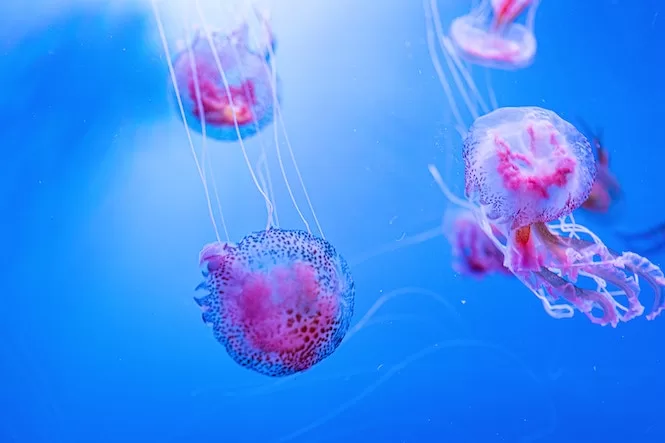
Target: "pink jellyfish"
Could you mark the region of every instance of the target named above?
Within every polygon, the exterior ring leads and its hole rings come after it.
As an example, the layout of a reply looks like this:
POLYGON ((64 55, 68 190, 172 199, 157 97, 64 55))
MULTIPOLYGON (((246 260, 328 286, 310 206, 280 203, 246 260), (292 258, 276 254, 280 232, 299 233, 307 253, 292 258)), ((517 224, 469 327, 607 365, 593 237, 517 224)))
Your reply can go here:
POLYGON ((616 178, 610 170, 609 161, 609 153, 602 141, 602 128, 597 131, 592 131, 588 125, 581 119, 579 119, 586 133, 591 136, 591 143, 596 152, 597 174, 596 179, 589 196, 586 201, 582 204, 582 208, 589 211, 599 213, 607 213, 614 202, 621 195, 621 188, 616 178))
POLYGON ((304 231, 273 228, 248 235, 237 244, 216 242, 205 246, 199 254, 205 280, 197 289, 208 291, 207 295, 195 299, 203 311, 202 320, 212 326, 214 336, 226 349, 229 355, 240 365, 265 375, 276 377, 286 376, 308 369, 333 353, 340 344, 349 328, 354 309, 355 286, 347 263, 331 244, 304 231))
POLYGON ((643 314, 645 309, 640 300, 640 280, 647 282, 654 290, 654 302, 646 317, 653 320, 665 307, 661 295, 665 280, 662 270, 642 256, 632 252, 619 253, 607 248, 593 232, 574 222, 571 212, 582 205, 591 192, 596 176, 596 164, 590 144, 576 128, 551 111, 536 107, 501 108, 477 119, 472 126, 464 142, 463 156, 465 164, 465 191, 480 225, 505 256, 504 264, 541 300, 548 313, 555 318, 571 317, 576 309, 586 314, 593 323, 613 326, 643 314))
POLYGON ((490 70, 484 69, 486 94, 482 93, 468 63, 489 68, 509 70, 524 68, 533 62, 536 52, 536 41, 533 33, 535 18, 539 0, 482 0, 469 14, 454 19, 446 34, 444 24, 438 9, 437 0, 423 0, 426 23, 427 46, 435 72, 442 86, 455 122, 455 128, 462 138, 466 136, 467 130, 471 122, 499 107, 492 85, 490 70), (517 23, 524 17, 523 23, 517 23))
POLYGON ((455 19, 451 25, 449 34, 456 53, 461 57, 474 64, 501 69, 517 69, 526 67, 532 63, 536 53, 537 44, 534 34, 534 27, 535 15, 539 0, 483 0, 479 6, 466 15, 455 19), (516 19, 526 12, 526 20, 525 24, 516 23, 516 19))
POLYGON ((191 42, 187 43, 174 57, 173 64, 177 87, 175 103, 179 106, 181 100, 187 125, 199 132, 203 132, 205 127, 206 134, 212 138, 225 141, 234 141, 254 135, 273 121, 275 101, 279 100, 278 81, 274 76, 269 60, 275 46, 275 41, 266 17, 259 15, 266 38, 251 39, 249 24, 243 23, 232 32, 226 33, 204 29, 196 32, 191 42))
MULTIPOLYGON (((463 275, 481 278, 487 275, 495 273, 513 275, 504 265, 504 256, 500 249, 494 244, 492 240, 482 229, 476 220, 472 212, 466 209, 447 212, 444 224, 444 230, 453 249, 454 262, 453 267, 455 271, 463 275)), ((500 236, 500 232, 494 230, 495 235, 500 236)))

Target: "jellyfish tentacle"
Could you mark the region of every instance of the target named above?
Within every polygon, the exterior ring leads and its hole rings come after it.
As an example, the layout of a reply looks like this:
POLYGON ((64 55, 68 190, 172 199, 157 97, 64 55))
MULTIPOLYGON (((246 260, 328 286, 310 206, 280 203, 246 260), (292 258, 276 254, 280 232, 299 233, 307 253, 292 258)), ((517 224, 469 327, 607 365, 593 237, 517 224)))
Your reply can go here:
POLYGON ((619 262, 634 273, 648 282, 654 292, 654 299, 652 308, 646 318, 651 320, 657 317, 665 308, 665 304, 662 295, 662 291, 665 286, 665 276, 662 270, 657 266, 647 259, 633 252, 624 252, 618 258, 619 262))

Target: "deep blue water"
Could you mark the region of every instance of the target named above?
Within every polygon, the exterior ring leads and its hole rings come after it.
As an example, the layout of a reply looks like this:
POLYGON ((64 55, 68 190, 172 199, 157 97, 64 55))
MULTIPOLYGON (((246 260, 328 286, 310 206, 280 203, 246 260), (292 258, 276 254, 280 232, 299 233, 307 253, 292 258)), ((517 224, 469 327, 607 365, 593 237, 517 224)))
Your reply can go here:
MULTIPOLYGON (((0 6, 0 140, 2 148, 0 167, 0 297, 0 442, 272 442, 292 436, 294 442, 486 442, 665 442, 664 317, 649 323, 641 318, 614 328, 594 326, 583 316, 558 321, 546 315, 537 299, 514 278, 492 277, 479 281, 458 276, 451 268, 450 247, 442 236, 401 249, 397 240, 439 227, 446 202, 427 171, 427 164, 452 164, 446 177, 458 193, 462 192, 462 166, 450 112, 427 51, 422 2, 407 0, 285 0, 273 6, 285 120, 306 183, 327 237, 350 262, 357 286, 355 322, 383 295, 399 290, 354 337, 314 369, 286 382, 259 376, 234 364, 204 325, 191 296, 200 278, 196 257, 202 245, 214 240, 200 184, 180 121, 169 98, 166 67, 149 7, 131 2, 10 2, 0 6)), ((492 80, 501 106, 542 105, 573 121, 578 115, 600 127, 626 196, 609 216, 577 216, 612 247, 622 249, 616 230, 639 230, 665 220, 663 161, 665 4, 658 0, 543 0, 537 15, 538 54, 534 66, 516 72, 493 72, 492 80)), ((265 208, 234 145, 218 144, 216 173, 232 239, 265 225, 265 208)), ((282 226, 303 228, 282 187, 277 192, 282 226)), ((439 2, 444 23, 469 9, 470 0, 439 2)), ((665 266, 662 252, 650 258, 665 266)))

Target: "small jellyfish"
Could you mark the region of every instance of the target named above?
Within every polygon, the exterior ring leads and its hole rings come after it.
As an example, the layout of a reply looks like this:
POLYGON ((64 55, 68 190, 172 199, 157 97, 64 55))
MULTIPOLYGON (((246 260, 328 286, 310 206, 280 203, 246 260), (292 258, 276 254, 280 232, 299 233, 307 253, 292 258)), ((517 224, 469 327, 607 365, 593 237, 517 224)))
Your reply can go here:
POLYGON ((451 25, 449 35, 457 54, 464 59, 474 64, 501 69, 517 69, 529 66, 534 61, 537 45, 534 33, 535 12, 539 2, 535 0, 485 0, 467 15, 455 19, 451 25), (516 19, 526 11, 527 16, 525 24, 516 23, 516 19))
POLYGON ((251 38, 249 25, 245 23, 228 33, 204 29, 196 32, 191 42, 185 44, 172 61, 178 89, 176 95, 180 97, 185 114, 186 123, 197 132, 205 131, 208 136, 217 140, 234 141, 255 135, 273 121, 275 99, 279 100, 279 83, 270 65, 270 55, 275 45, 275 40, 266 19, 263 19, 263 30, 267 37, 262 39, 251 38), (256 47, 256 42, 262 42, 260 47, 256 47))
POLYGON ((589 196, 586 201, 582 204, 582 208, 589 211, 597 213, 607 213, 610 209, 613 203, 618 199, 621 194, 621 188, 616 178, 610 170, 609 163, 609 153, 602 141, 603 130, 594 131, 581 119, 579 119, 586 133, 591 136, 591 143, 596 152, 597 174, 596 179, 589 196))
MULTIPOLYGON (((214 162, 208 161, 216 141, 230 142, 239 148, 253 184, 265 203, 267 215, 266 228, 280 226, 269 158, 273 151, 291 201, 307 230, 311 232, 310 223, 297 198, 296 193, 304 197, 319 234, 324 237, 286 129, 280 106, 280 85, 275 54, 276 40, 269 18, 269 11, 260 9, 253 1, 232 0, 220 2, 152 2, 153 10, 171 80, 172 92, 178 113, 183 121, 188 144, 205 193, 209 216, 219 242, 222 232, 229 241, 229 233, 222 205, 214 162), (248 139, 260 133, 268 124, 272 124, 271 137, 262 137, 247 145, 248 139), (302 192, 294 192, 291 180, 294 172, 302 192), (283 158, 291 159, 293 173, 287 173, 283 158), (201 133, 201 138, 191 136, 194 131, 201 133), (283 154, 284 147, 289 156, 283 154)), ((225 167, 234 167, 227 161, 225 167)))
POLYGON ((428 51, 434 68, 450 107, 450 111, 455 121, 455 128, 462 138, 466 136, 469 125, 481 116, 499 108, 497 98, 492 85, 490 69, 514 70, 526 67, 532 63, 535 57, 537 45, 533 30, 539 0, 482 0, 469 14, 454 19, 447 32, 438 9, 437 0, 423 0, 426 23, 426 31, 428 51), (470 64, 486 68, 479 70, 484 72, 485 94, 471 68, 470 64), (524 24, 518 22, 525 16, 524 24))
POLYGON ((347 264, 331 244, 304 231, 274 228, 249 234, 237 244, 215 243, 205 246, 199 254, 205 280, 197 289, 209 291, 207 295, 195 299, 203 311, 202 318, 205 323, 212 325, 214 337, 226 348, 229 355, 240 365, 268 376, 281 377, 307 370, 333 353, 342 341, 349 327, 354 308, 355 286, 347 264))
MULTIPOLYGON (((482 229, 471 211, 463 209, 447 212, 444 222, 444 231, 453 249, 454 264, 452 269, 463 275, 481 278, 494 273, 513 275, 504 265, 504 258, 503 254, 482 229)), ((501 236, 500 232, 495 229, 495 235, 501 236)))
POLYGON ((653 305, 646 317, 653 320, 665 307, 661 294, 665 283, 665 277, 659 267, 634 252, 617 253, 606 247, 593 232, 573 221, 571 213, 588 198, 596 177, 596 164, 590 144, 576 128, 551 111, 536 107, 502 108, 475 120, 464 143, 465 191, 485 232, 505 255, 504 265, 526 285, 542 302, 549 314, 556 318, 571 317, 574 312, 573 307, 587 315, 593 323, 613 326, 641 315, 645 309, 639 298, 641 279, 652 287, 654 294, 653 305), (493 228, 498 229, 502 236, 494 235, 493 228), (591 287, 582 284, 588 281, 591 287))

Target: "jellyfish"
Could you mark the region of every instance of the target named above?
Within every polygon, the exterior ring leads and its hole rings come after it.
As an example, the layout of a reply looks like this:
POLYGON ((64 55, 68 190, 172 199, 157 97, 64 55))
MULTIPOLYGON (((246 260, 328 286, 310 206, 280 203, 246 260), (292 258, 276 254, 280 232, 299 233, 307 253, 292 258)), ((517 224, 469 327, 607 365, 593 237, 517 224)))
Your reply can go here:
POLYGON ((465 193, 469 203, 467 207, 472 210, 481 227, 503 253, 505 266, 539 298, 548 314, 555 318, 570 318, 576 309, 583 313, 595 324, 616 326, 621 321, 628 321, 643 314, 645 310, 640 298, 640 279, 650 285, 654 293, 653 305, 645 317, 650 320, 658 316, 665 307, 661 294, 665 279, 661 269, 642 256, 632 252, 619 253, 610 249, 590 230, 576 223, 571 213, 583 204, 590 194, 597 172, 595 159, 589 142, 575 127, 550 110, 536 107, 499 108, 475 121, 464 142, 463 155, 465 170, 465 193))
POLYGON ((320 236, 324 237, 285 126, 280 104, 280 84, 275 56, 276 40, 270 20, 270 11, 259 8, 254 1, 235 0, 221 3, 152 1, 153 10, 171 80, 171 90, 177 110, 183 121, 188 144, 205 192, 209 214, 218 242, 220 238, 216 217, 220 220, 227 242, 230 239, 210 158, 214 153, 215 144, 219 142, 231 142, 238 147, 253 183, 265 203, 267 211, 266 228, 280 226, 268 157, 272 148, 291 201, 306 230, 311 232, 310 221, 296 198, 297 193, 303 196, 320 236), (285 146, 301 191, 293 192, 291 177, 287 174, 282 152, 285 146), (248 140, 256 140, 256 148, 248 145, 248 140), (264 131, 271 124, 273 131, 264 131), (201 139, 196 138, 194 132, 199 132, 201 139), (213 208, 213 201, 217 202, 217 209, 213 208), (257 137, 264 134, 269 137, 257 137))
POLYGON ((481 116, 499 107, 490 76, 490 68, 506 70, 514 70, 528 67, 535 58, 537 44, 533 31, 539 0, 483 0, 468 14, 454 19, 446 33, 438 8, 438 0, 423 0, 426 22, 427 45, 433 66, 445 93, 456 128, 461 137, 465 136, 469 124, 481 116), (481 89, 471 71, 470 64, 483 68, 486 94, 481 93, 481 89), (525 17, 524 24, 518 23, 519 17, 525 17), (465 112, 469 115, 470 120, 465 118, 465 112), (461 98, 463 107, 458 104, 461 98))
POLYGON ((203 311, 202 320, 212 326, 214 336, 226 349, 229 355, 240 365, 265 375, 276 377, 286 376, 306 370, 333 353, 342 341, 349 327, 354 308, 354 282, 346 262, 331 244, 304 231, 273 228, 247 235, 237 244, 215 242, 205 246, 199 254, 205 280, 198 288, 209 292, 206 296, 195 299, 203 311))
MULTIPOLYGON (((472 212, 464 208, 455 208, 444 211, 443 223, 414 235, 404 235, 397 241, 392 241, 378 248, 355 259, 352 263, 356 266, 376 257, 420 244, 442 236, 447 240, 452 250, 453 262, 452 268, 456 272, 466 277, 481 279, 492 274, 513 275, 504 265, 504 257, 502 252, 485 233, 472 212)), ((498 230, 494 230, 495 235, 500 236, 501 234, 498 230)), ((450 305, 448 310, 453 311, 450 305)))
MULTIPOLYGON (((446 215, 444 222, 444 233, 452 247, 454 260, 453 269, 460 274, 479 278, 496 273, 507 275, 513 275, 504 265, 504 258, 503 254, 482 229, 475 218, 472 212, 467 209, 461 209, 454 211, 449 211, 446 215)), ((500 236, 500 232, 495 229, 493 234, 500 236)))
POLYGON ((534 21, 538 0, 485 0, 467 15, 459 17, 452 22, 449 33, 451 41, 456 52, 460 57, 474 64, 493 68, 510 70, 523 68, 529 66, 535 57, 537 44, 534 34, 534 21), (516 19, 526 11, 527 16, 525 24, 516 23, 516 19))
POLYGON ((259 17, 263 37, 253 41, 250 37, 250 28, 248 22, 242 22, 229 32, 200 29, 196 30, 190 42, 184 43, 173 59, 173 67, 181 105, 177 97, 173 102, 184 107, 186 124, 199 133, 205 130, 208 137, 224 141, 234 141, 255 135, 272 122, 274 101, 279 99, 279 79, 273 80, 270 65, 270 55, 275 49, 275 40, 267 18, 262 13, 259 17))
POLYGON ((589 211, 599 213, 607 213, 613 202, 621 195, 621 188, 617 180, 610 170, 609 165, 609 153, 602 143, 602 129, 594 132, 582 119, 578 119, 587 134, 591 135, 591 142, 596 154, 597 176, 589 196, 586 201, 582 204, 582 208, 589 211))

